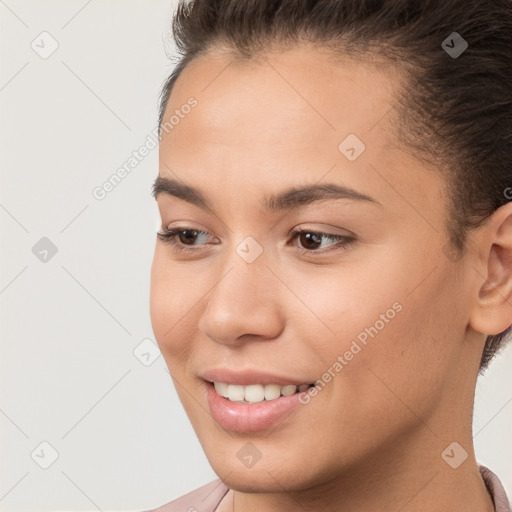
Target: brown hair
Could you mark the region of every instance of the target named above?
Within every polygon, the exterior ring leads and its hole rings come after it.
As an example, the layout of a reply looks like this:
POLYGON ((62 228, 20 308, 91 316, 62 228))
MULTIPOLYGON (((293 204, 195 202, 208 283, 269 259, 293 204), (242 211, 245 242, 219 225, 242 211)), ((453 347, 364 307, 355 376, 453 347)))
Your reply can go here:
MULTIPOLYGON (((176 66, 164 85, 161 93, 159 119, 160 126, 174 84, 183 70, 191 60, 216 48, 228 48, 236 58, 249 59, 262 54, 274 44, 278 47, 305 39, 336 56, 346 54, 362 57, 366 54, 379 55, 402 71, 407 78, 404 87, 397 87, 397 136, 420 158, 435 165, 446 173, 449 186, 450 206, 445 228, 449 238, 449 258, 461 258, 467 246, 469 230, 481 226, 496 209, 508 202, 507 192, 512 185, 512 2, 508 0, 190 0, 180 0, 172 22, 173 35, 180 57, 176 66), (448 50, 454 46, 453 32, 469 45, 461 55, 451 55, 448 50)), ((499 349, 508 341, 510 326, 505 332, 487 337, 479 371, 484 370, 499 349)))

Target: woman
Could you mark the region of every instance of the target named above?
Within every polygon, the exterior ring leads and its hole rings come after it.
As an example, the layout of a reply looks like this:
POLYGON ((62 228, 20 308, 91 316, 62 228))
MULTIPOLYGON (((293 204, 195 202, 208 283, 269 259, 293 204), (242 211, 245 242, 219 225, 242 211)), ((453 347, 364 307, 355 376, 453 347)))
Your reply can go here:
POLYGON ((472 411, 476 380, 508 338, 512 317, 512 206, 509 201, 512 181, 512 13, 510 0, 375 1, 347 0, 315 1, 197 0, 179 4, 172 29, 182 58, 163 88, 161 111, 160 169, 153 190, 163 222, 156 243, 151 280, 151 315, 154 332, 183 405, 218 480, 158 509, 173 510, 268 512, 278 510, 507 512, 511 510, 499 478, 476 462, 472 439, 472 411))

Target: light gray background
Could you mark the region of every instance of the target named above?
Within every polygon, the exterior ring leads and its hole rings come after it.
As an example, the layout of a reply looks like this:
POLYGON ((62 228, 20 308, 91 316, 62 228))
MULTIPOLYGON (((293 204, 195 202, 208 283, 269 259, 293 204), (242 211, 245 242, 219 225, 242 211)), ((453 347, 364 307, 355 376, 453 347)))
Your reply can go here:
MULTIPOLYGON (((0 152, 1 158, 0 223, 1 230, 0 281, 1 356, 0 361, 0 510, 8 512, 70 510, 134 511, 157 507, 215 478, 178 400, 163 359, 155 346, 149 316, 149 272, 159 216, 149 190, 158 170, 156 148, 102 201, 93 198, 92 189, 106 181, 144 142, 156 125, 158 92, 174 64, 165 55, 163 43, 176 2, 120 0, 0 1, 1 68, 0 73, 0 152), (31 250, 42 237, 48 237, 59 251, 44 263, 31 250), (53 54, 44 59, 30 46, 34 40, 39 52, 50 51, 52 42, 42 31, 47 31, 59 46, 53 54), (59 456, 46 470, 40 466, 51 462, 53 449, 59 456), (151 356, 135 356, 149 350, 151 356)), ((479 382, 474 422, 477 458, 500 476, 510 496, 512 492, 511 442, 512 420, 512 350, 510 346, 479 382)))

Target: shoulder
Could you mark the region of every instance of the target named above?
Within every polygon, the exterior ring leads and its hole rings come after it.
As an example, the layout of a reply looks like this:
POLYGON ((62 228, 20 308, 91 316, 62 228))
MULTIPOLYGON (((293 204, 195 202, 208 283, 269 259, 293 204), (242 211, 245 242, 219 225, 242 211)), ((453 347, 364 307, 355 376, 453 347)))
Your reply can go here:
POLYGON ((496 512, 512 512, 511 509, 510 504, 503 486, 497 475, 492 472, 491 470, 484 466, 480 465, 479 469, 486 486, 494 502, 496 512))
POLYGON ((146 512, 214 512, 218 505, 229 489, 219 478, 183 496, 156 509, 145 511, 146 512))

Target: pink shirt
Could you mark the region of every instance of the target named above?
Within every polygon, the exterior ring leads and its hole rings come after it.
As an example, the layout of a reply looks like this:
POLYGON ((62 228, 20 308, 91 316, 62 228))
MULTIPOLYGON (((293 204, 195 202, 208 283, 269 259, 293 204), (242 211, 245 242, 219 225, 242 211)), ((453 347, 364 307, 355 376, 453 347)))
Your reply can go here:
MULTIPOLYGON (((229 489, 219 478, 171 502, 156 509, 144 512, 214 512, 229 489)), ((484 466, 480 466, 480 472, 488 490, 495 504, 495 512, 512 512, 506 493, 498 477, 494 473, 484 466)))

